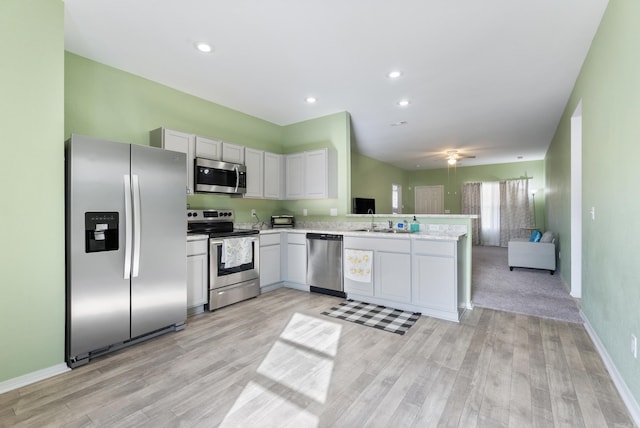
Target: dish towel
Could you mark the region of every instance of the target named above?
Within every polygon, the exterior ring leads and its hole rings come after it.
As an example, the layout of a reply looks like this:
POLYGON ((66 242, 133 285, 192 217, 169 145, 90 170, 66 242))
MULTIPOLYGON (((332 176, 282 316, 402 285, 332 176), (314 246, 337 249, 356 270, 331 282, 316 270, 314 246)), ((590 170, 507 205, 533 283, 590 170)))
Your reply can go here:
POLYGON ((252 242, 251 238, 232 238, 230 239, 224 239, 221 257, 221 262, 225 264, 225 268, 231 268, 246 264, 251 262, 253 257, 252 248, 252 242))
POLYGON ((345 278, 355 281, 369 283, 371 282, 371 269, 372 265, 373 251, 352 249, 344 249, 344 274, 345 278))

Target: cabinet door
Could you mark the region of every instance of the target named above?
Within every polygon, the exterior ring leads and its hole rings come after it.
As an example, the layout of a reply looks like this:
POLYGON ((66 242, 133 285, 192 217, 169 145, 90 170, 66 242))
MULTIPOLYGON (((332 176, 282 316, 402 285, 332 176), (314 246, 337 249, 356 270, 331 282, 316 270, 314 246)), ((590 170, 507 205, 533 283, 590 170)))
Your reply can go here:
POLYGON ((222 142, 217 140, 210 139, 198 136, 195 136, 195 156, 197 157, 210 159, 215 160, 221 160, 222 156, 222 142))
POLYGON ((327 198, 328 183, 327 158, 327 150, 324 149, 319 150, 304 152, 305 160, 304 175, 305 173, 305 198, 327 198))
POLYGON ((207 283, 207 274, 208 270, 207 261, 207 257, 204 253, 200 255, 192 256, 187 257, 187 307, 190 308, 206 304, 208 299, 207 292, 208 288, 207 283))
POLYGON ((280 245, 272 245, 270 246, 260 247, 260 286, 263 287, 280 282, 281 281, 280 258, 280 245))
POLYGON ((282 155, 266 152, 264 154, 264 193, 264 197, 268 199, 282 199, 284 192, 283 190, 284 186, 283 176, 284 178, 284 163, 282 155))
POLYGON ((306 246, 298 244, 287 244, 287 264, 288 268, 287 277, 288 281, 295 283, 302 284, 306 284, 306 246))
POLYGON ((414 256, 413 271, 413 302, 417 305, 457 314, 457 299, 456 272, 455 259, 452 257, 447 257, 418 254, 414 256))
POLYGON ((244 198, 263 198, 263 165, 264 151, 247 148, 245 150, 245 164, 247 169, 246 176, 246 181, 247 189, 244 198))
POLYGON ((381 251, 376 251, 374 256, 375 260, 374 279, 374 284, 375 296, 384 299, 400 302, 411 303, 411 255, 402 253, 392 253, 381 251))
POLYGON ((237 145, 232 143, 222 142, 222 161, 226 162, 230 162, 240 164, 244 164, 244 158, 245 150, 244 146, 237 145))
POLYGON ((304 170, 305 166, 305 158, 304 153, 296 153, 285 156, 286 183, 285 187, 286 195, 286 199, 301 199, 305 197, 305 174, 304 170))
MULTIPOLYGON (((186 172, 185 182, 187 187, 187 194, 193 194, 194 186, 193 178, 194 172, 195 142, 195 136, 193 135, 169 129, 163 128, 162 127, 161 144, 159 144, 152 142, 152 145, 168 150, 180 152, 186 154, 187 171, 186 172)), ((154 131, 152 131, 152 140, 154 139, 154 131)))

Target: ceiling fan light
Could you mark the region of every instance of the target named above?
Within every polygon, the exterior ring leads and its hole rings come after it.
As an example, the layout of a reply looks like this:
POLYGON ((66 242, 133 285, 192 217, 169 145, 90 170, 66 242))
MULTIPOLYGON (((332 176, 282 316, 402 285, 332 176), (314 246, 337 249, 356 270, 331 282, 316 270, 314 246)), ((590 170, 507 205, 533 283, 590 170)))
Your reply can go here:
POLYGON ((449 159, 448 157, 447 163, 450 165, 454 165, 458 162, 457 161, 454 157, 450 157, 449 159))

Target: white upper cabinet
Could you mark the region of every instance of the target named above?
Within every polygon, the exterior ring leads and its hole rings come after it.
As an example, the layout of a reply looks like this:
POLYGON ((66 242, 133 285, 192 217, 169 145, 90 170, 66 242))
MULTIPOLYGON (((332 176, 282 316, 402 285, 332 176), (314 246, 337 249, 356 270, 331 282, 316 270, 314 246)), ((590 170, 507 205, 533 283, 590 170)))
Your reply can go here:
POLYGON ((286 193, 286 199, 303 199, 305 196, 304 170, 305 166, 305 158, 304 153, 297 153, 293 154, 289 154, 285 156, 285 171, 286 183, 285 187, 286 193))
POLYGON ((226 142, 222 142, 222 161, 240 164, 244 164, 245 158, 245 146, 238 145, 226 142))
POLYGON ((154 147, 185 153, 186 157, 187 170, 185 180, 187 194, 194 194, 194 169, 195 147, 195 135, 186 133, 165 128, 158 128, 150 132, 150 145, 154 147))
POLYGON ((286 199, 306 199, 337 198, 337 157, 336 150, 322 149, 286 155, 286 199))
POLYGON ((284 195, 284 156, 279 154, 264 152, 264 197, 267 199, 277 199, 275 200, 283 199, 284 195))
POLYGON ((195 156, 201 158, 216 160, 222 160, 222 142, 218 140, 215 140, 199 136, 195 136, 195 156))
POLYGON ((244 195, 245 198, 263 198, 264 184, 263 178, 264 168, 264 151, 249 148, 245 148, 245 165, 247 169, 246 176, 246 192, 244 195))

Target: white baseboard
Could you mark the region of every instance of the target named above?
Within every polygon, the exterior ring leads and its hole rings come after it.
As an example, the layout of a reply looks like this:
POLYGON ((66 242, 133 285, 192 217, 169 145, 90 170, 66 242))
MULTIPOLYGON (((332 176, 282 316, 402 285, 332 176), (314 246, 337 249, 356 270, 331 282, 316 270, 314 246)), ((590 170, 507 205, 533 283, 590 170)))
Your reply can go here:
POLYGON ((283 286, 285 285, 281 282, 273 284, 267 286, 261 287, 261 294, 265 294, 264 293, 273 291, 277 289, 285 287, 283 286))
POLYGON ((310 289, 309 285, 302 284, 284 281, 284 286, 288 288, 296 289, 301 291, 305 291, 309 292, 311 290, 310 289))
POLYGON ((603 344, 594 330, 585 314, 580 310, 580 314, 584 322, 585 328, 592 340, 606 367, 612 379, 636 426, 640 426, 640 406, 631 392, 628 388, 625 382, 603 344))
POLYGON ((71 370, 67 365, 63 363, 23 375, 0 383, 0 394, 40 381, 66 372, 71 370))

